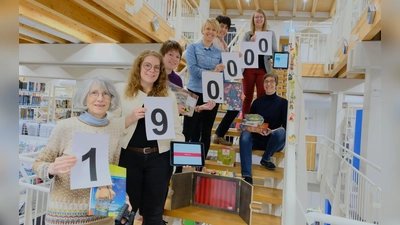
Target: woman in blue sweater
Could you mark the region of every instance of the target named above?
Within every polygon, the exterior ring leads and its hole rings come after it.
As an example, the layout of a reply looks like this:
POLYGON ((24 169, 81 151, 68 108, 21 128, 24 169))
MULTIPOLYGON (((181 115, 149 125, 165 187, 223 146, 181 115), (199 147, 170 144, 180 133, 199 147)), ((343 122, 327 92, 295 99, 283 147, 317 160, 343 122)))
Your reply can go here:
POLYGON ((287 114, 288 101, 276 94, 276 86, 278 83, 278 76, 271 72, 268 73, 263 76, 263 86, 265 91, 265 95, 254 100, 250 109, 250 114, 258 114, 264 117, 264 123, 269 123, 269 128, 265 131, 257 133, 252 133, 248 131, 242 131, 239 142, 241 167, 242 177, 248 182, 252 184, 252 149, 265 149, 265 151, 260 162, 267 170, 275 170, 275 165, 270 161, 270 157, 276 152, 281 151, 285 145, 286 132, 287 114))

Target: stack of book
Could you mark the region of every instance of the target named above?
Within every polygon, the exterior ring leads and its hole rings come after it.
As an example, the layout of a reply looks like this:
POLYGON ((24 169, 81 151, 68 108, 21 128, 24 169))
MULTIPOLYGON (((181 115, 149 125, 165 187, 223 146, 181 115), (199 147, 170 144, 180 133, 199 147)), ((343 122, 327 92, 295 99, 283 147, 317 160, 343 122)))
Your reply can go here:
POLYGON ((260 132, 268 130, 268 123, 264 123, 264 119, 261 115, 257 114, 245 114, 244 117, 243 121, 242 119, 241 129, 244 130, 251 132, 260 133, 260 132))

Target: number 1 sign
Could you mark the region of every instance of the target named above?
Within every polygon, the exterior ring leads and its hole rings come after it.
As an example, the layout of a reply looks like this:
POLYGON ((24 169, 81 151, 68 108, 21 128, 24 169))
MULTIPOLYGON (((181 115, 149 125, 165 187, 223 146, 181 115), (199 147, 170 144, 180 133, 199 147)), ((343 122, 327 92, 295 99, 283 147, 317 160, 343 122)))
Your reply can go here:
POLYGON ((72 154, 77 157, 77 164, 71 168, 70 189, 76 189, 94 187, 112 184, 109 169, 109 161, 108 156, 109 140, 110 136, 106 134, 102 134, 79 132, 75 132, 74 135, 72 145, 72 154))

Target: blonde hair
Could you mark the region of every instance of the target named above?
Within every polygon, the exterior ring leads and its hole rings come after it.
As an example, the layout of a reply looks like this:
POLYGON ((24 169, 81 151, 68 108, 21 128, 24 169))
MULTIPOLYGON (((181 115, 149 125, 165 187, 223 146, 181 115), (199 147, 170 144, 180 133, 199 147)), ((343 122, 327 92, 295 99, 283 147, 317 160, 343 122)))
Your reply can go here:
POLYGON ((250 34, 253 35, 255 34, 255 26, 254 21, 255 13, 258 13, 263 15, 264 19, 264 23, 262 29, 262 31, 266 31, 267 29, 267 20, 265 12, 262 9, 258 8, 260 9, 256 9, 253 13, 251 19, 251 25, 250 34))
POLYGON ((202 23, 201 30, 202 34, 207 24, 211 24, 215 28, 217 33, 218 33, 220 28, 218 20, 217 20, 214 18, 210 18, 206 20, 202 23))
POLYGON ((163 97, 168 96, 167 76, 166 71, 164 66, 163 57, 160 53, 152 50, 143 50, 140 54, 135 60, 133 65, 130 71, 127 84, 125 90, 125 97, 129 99, 135 97, 139 90, 143 91, 140 81, 141 81, 141 67, 144 60, 147 56, 153 56, 159 59, 160 65, 160 70, 158 79, 155 81, 151 90, 148 94, 148 96, 156 96, 163 97))

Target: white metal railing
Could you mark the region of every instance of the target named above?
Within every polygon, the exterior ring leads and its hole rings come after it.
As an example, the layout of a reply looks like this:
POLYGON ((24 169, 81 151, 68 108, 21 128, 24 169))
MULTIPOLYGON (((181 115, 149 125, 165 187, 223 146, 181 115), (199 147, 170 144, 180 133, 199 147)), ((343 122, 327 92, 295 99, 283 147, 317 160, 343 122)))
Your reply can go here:
POLYGON ((313 63, 318 64, 318 63, 322 64, 326 62, 327 58, 326 50, 328 47, 328 34, 318 33, 296 33, 296 38, 299 45, 299 52, 300 58, 302 63, 313 63))
POLYGON ((363 14, 372 0, 337 0, 337 7, 335 16, 333 18, 333 22, 330 35, 328 38, 328 47, 326 51, 327 55, 325 64, 326 68, 328 64, 333 63, 338 60, 334 58, 337 51, 345 45, 347 46, 350 42, 351 32, 360 20, 363 14))
POLYGON ((31 164, 34 162, 34 158, 40 153, 38 152, 20 154, 19 158, 20 164, 20 170, 22 177, 19 181, 20 191, 20 205, 19 220, 19 224, 29 225, 44 224, 44 216, 47 210, 48 203, 49 199, 49 195, 52 181, 42 182, 40 180, 36 175, 29 175, 26 171, 26 164, 31 164))
MULTIPOLYGON (((317 179, 320 183, 321 187, 321 205, 326 197, 332 205, 332 214, 336 216, 343 217, 355 221, 362 221, 370 224, 379 223, 380 217, 380 195, 381 189, 363 173, 353 166, 354 160, 359 160, 362 165, 372 168, 378 172, 382 171, 379 167, 368 160, 358 155, 330 139, 324 136, 317 136, 317 142, 307 142, 307 145, 316 145, 316 154, 320 157, 314 157, 317 159, 316 164, 317 179), (340 150, 335 152, 335 148, 340 150)), ((330 222, 328 221, 320 221, 323 222, 330 222)))
POLYGON ((372 1, 373 0, 353 0, 352 3, 352 13, 351 28, 353 29, 359 21, 364 12, 372 1))

